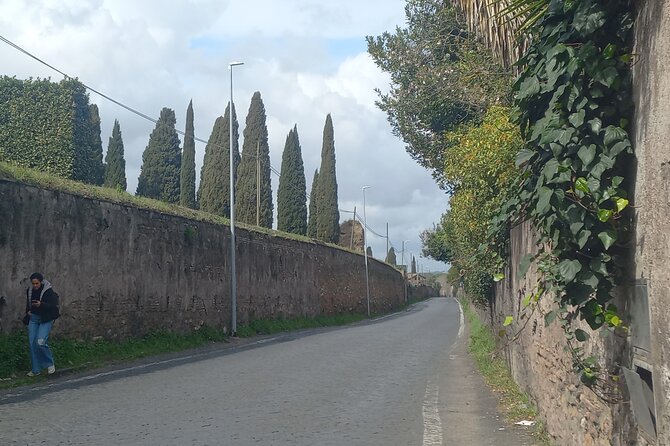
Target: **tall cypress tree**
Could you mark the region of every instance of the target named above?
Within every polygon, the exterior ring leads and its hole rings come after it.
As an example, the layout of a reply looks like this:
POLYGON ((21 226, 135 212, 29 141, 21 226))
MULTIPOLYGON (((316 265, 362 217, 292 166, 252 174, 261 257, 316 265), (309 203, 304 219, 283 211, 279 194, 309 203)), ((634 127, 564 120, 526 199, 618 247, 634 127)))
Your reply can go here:
POLYGON ((411 273, 414 274, 417 272, 416 267, 416 261, 414 256, 412 256, 411 263, 411 273))
POLYGON ((91 184, 98 185, 102 185, 104 180, 103 152, 101 136, 101 121, 98 108, 96 104, 89 104, 89 140, 88 153, 90 170, 87 173, 87 177, 85 181, 91 184))
POLYGON ((147 146, 143 154, 143 162, 138 182, 137 195, 161 200, 170 203, 178 203, 180 194, 180 179, 181 157, 180 143, 175 126, 176 120, 174 111, 168 108, 163 108, 155 128, 152 132, 147 146))
POLYGON ((248 114, 246 118, 246 125, 243 133, 244 139, 240 164, 236 182, 236 217, 239 221, 255 225, 257 221, 257 182, 260 186, 259 225, 271 229, 273 221, 273 209, 271 183, 271 174, 265 109, 260 92, 255 92, 252 98, 248 114), (260 183, 258 179, 258 170, 260 170, 260 183))
POLYGON ((193 108, 191 99, 187 109, 185 133, 181 166, 180 179, 180 198, 179 202, 181 206, 187 207, 192 209, 196 209, 195 180, 196 180, 195 169, 195 151, 194 118, 193 108))
POLYGON ((296 125, 287 136, 283 153, 278 191, 278 229, 282 231, 305 235, 307 231, 306 181, 299 139, 296 125))
POLYGON ((335 161, 334 134, 333 125, 331 116, 329 113, 326 118, 323 134, 323 143, 321 155, 321 165, 319 170, 317 194, 317 211, 316 230, 317 238, 326 242, 337 243, 339 239, 339 217, 338 198, 335 161))
POLYGON ((127 187, 127 183, 125 170, 126 164, 124 157, 124 147, 119 122, 115 120, 111 136, 109 139, 108 147, 105 159, 105 174, 104 187, 117 188, 125 191, 127 187))
MULTIPOLYGON (((198 192, 198 202, 201 210, 226 217, 230 217, 230 142, 229 133, 230 104, 226 108, 224 117, 217 118, 205 150, 205 155, 201 172, 201 180, 198 192)), ((235 107, 233 107, 233 151, 234 171, 236 171, 240 161, 238 125, 235 112, 235 107)))
POLYGON ((385 262, 391 265, 395 266, 397 261, 395 251, 393 247, 391 247, 388 252, 386 257, 385 262))
POLYGON ((316 226, 318 210, 318 194, 317 190, 318 182, 318 169, 316 169, 314 173, 313 179, 311 187, 309 206, 309 219, 308 223, 307 234, 309 237, 316 238, 316 226))

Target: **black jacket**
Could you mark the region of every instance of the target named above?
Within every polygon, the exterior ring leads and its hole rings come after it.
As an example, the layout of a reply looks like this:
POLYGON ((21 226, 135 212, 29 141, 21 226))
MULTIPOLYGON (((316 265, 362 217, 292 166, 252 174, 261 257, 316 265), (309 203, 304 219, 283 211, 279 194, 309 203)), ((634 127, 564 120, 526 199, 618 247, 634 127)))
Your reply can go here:
POLYGON ((41 317, 42 322, 48 322, 54 320, 59 317, 59 302, 58 295, 53 290, 51 285, 48 281, 44 280, 40 292, 40 298, 41 304, 38 308, 31 305, 32 295, 32 288, 27 288, 27 293, 26 310, 41 317))

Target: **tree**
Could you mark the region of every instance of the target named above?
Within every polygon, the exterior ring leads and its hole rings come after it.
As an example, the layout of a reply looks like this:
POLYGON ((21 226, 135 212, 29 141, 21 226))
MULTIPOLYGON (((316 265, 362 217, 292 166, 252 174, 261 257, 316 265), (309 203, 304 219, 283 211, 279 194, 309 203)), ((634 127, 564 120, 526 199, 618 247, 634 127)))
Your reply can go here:
POLYGON ((394 134, 405 142, 408 153, 423 166, 434 171, 433 175, 441 186, 441 182, 445 153, 449 147, 443 139, 444 134, 468 122, 478 122, 490 105, 501 102, 509 103, 511 99, 511 74, 498 64, 491 53, 477 37, 468 31, 464 16, 449 2, 441 0, 417 0, 408 2, 406 9, 407 29, 397 28, 394 34, 386 32, 377 37, 367 37, 368 51, 377 65, 391 76, 390 91, 385 94, 378 90, 379 100, 376 105, 387 114, 394 134))
POLYGON ((192 103, 192 99, 187 107, 186 123, 182 158, 180 176, 180 194, 179 205, 193 209, 196 209, 195 180, 196 182, 195 167, 195 145, 194 122, 194 116, 192 103))
POLYGON ((313 179, 311 187, 309 206, 309 218, 307 230, 307 234, 309 237, 316 238, 317 233, 316 228, 317 223, 318 207, 317 209, 318 193, 317 189, 318 183, 318 169, 316 169, 314 173, 313 179))
POLYGON ((305 179, 303 162, 297 129, 296 125, 287 136, 282 158, 281 171, 277 197, 278 203, 278 229, 282 231, 305 235, 307 230, 306 183, 305 179))
POLYGON ((411 265, 411 271, 409 271, 413 274, 416 274, 417 270, 416 269, 416 261, 414 256, 412 256, 411 265))
POLYGON ((271 183, 271 171, 265 109, 260 92, 255 92, 252 98, 243 135, 244 140, 241 159, 236 184, 236 218, 240 221, 250 224, 256 224, 257 218, 258 185, 260 185, 260 199, 258 220, 261 227, 271 228, 273 221, 273 209, 271 183), (258 174, 260 169, 260 179, 258 174))
POLYGON ((116 119, 113 126, 112 134, 109 139, 107 151, 105 159, 105 173, 104 186, 125 191, 127 187, 127 183, 125 170, 126 164, 124 157, 124 147, 119 123, 116 119))
MULTIPOLYGON (((226 109, 224 117, 220 117, 216 120, 205 150, 205 154, 201 174, 201 180, 198 192, 198 202, 201 210, 226 217, 230 217, 230 142, 229 133, 230 105, 226 109)), ((238 125, 235 112, 235 107, 233 107, 233 150, 234 174, 240 161, 238 138, 238 125)))
POLYGON ((397 262, 395 251, 393 247, 391 247, 388 252, 386 257, 385 262, 391 265, 395 266, 397 262))
POLYGON ((317 238, 323 241, 333 243, 337 243, 339 239, 339 216, 337 182, 336 176, 334 134, 332 119, 330 114, 328 114, 325 122, 323 134, 323 143, 321 155, 321 165, 319 170, 317 190, 317 211, 316 230, 317 238))
POLYGON ((370 257, 374 257, 373 256, 372 248, 369 246, 367 246, 366 251, 367 257, 372 258, 370 257))
POLYGON ((88 176, 85 181, 91 184, 98 185, 102 185, 104 181, 103 148, 102 149, 101 130, 101 122, 98 108, 96 104, 89 104, 89 138, 90 138, 87 155, 90 159, 90 164, 91 168, 88 172, 88 176))
POLYGON ((157 123, 150 136, 149 142, 143 154, 143 162, 137 188, 137 195, 148 197, 171 203, 179 203, 180 189, 179 183, 180 179, 181 157, 180 143, 175 126, 176 120, 174 111, 168 108, 163 108, 157 123))

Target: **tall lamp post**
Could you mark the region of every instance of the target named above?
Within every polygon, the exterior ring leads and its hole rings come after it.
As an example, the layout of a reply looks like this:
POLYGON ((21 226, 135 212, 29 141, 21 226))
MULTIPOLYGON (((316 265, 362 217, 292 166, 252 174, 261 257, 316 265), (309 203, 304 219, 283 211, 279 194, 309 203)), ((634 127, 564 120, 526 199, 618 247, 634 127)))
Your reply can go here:
POLYGON ((409 240, 403 240, 402 243, 401 263, 403 266, 403 277, 404 299, 406 303, 407 301, 407 279, 406 281, 407 275, 407 269, 404 263, 404 257, 405 243, 411 241, 409 240))
POLYGON ((235 210, 234 187, 234 167, 233 144, 233 111, 234 107, 233 96, 233 67, 243 65, 243 62, 229 62, 230 78, 230 108, 229 115, 230 119, 229 123, 230 143, 229 149, 230 157, 230 216, 231 248, 230 256, 231 264, 231 280, 232 320, 231 335, 236 337, 237 321, 237 304, 236 285, 235 236, 235 210))
POLYGON ((366 288, 367 308, 367 316, 370 317, 370 306, 369 283, 368 267, 367 244, 367 230, 366 213, 366 209, 365 190, 371 187, 367 185, 362 187, 363 200, 364 226, 364 245, 365 267, 366 288))

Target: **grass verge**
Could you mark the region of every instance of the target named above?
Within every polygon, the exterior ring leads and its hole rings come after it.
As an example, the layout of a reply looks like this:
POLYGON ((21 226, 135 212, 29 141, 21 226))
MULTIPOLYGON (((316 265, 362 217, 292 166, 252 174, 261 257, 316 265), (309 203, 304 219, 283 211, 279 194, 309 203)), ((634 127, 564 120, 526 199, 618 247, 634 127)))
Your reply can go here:
MULTIPOLYGON (((191 333, 182 334, 165 331, 157 331, 140 338, 131 338, 121 341, 114 341, 102 339, 92 340, 76 340, 54 336, 49 343, 52 349, 56 366, 60 369, 86 370, 122 361, 126 361, 166 353, 182 351, 228 340, 227 334, 218 329, 205 326, 191 333)), ((46 377, 26 378, 25 374, 30 368, 30 364, 26 331, 18 331, 8 335, 0 335, 0 389, 10 388, 46 380, 46 377)), ((248 325, 238 327, 238 337, 247 337, 310 328, 345 325, 365 319, 364 315, 352 314, 344 314, 333 316, 303 317, 294 319, 260 320, 254 321, 248 325)))
POLYGON ((538 411, 527 395, 521 391, 513 379, 505 361, 495 354, 496 350, 496 342, 489 328, 483 325, 468 299, 459 299, 468 322, 470 333, 469 349, 475 359, 477 366, 487 383, 499 397, 502 412, 510 422, 517 422, 523 420, 530 420, 535 421, 534 430, 534 436, 540 445, 550 445, 549 438, 543 422, 538 419, 538 411))

